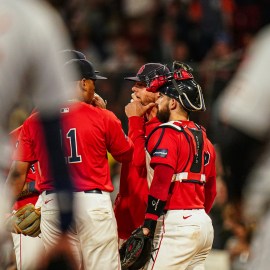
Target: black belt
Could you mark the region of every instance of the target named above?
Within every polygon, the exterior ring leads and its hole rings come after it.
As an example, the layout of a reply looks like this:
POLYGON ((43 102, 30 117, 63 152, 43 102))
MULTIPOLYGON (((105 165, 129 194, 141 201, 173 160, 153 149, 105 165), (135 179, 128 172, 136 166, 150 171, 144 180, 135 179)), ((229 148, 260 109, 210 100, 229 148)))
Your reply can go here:
MULTIPOLYGON (((93 189, 91 190, 81 191, 85 193, 89 193, 102 194, 102 191, 99 189, 93 189)), ((44 192, 46 193, 45 194, 47 195, 52 194, 57 192, 54 190, 48 190, 44 192)), ((80 191, 76 191, 74 192, 78 192, 80 191)))

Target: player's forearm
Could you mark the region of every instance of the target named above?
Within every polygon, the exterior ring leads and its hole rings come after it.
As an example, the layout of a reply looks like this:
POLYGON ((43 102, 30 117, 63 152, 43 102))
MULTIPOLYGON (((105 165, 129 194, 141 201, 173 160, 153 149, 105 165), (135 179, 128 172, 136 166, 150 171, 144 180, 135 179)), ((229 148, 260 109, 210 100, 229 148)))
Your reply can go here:
POLYGON ((35 194, 39 194, 38 190, 36 190, 35 185, 35 181, 33 180, 34 181, 26 182, 25 183, 23 187, 21 192, 19 193, 18 198, 19 199, 35 194))
POLYGON ((30 166, 30 164, 22 162, 15 162, 17 161, 13 162, 10 169, 9 174, 6 181, 6 189, 9 190, 10 193, 12 198, 11 199, 12 203, 14 203, 18 197, 23 188, 26 178, 28 170, 30 166))
POLYGON ((144 126, 145 122, 143 117, 133 116, 135 117, 129 117, 129 130, 128 134, 129 138, 133 141, 134 145, 133 164, 138 167, 142 167, 143 166, 145 167, 146 162, 145 147, 145 130, 144 126))
POLYGON ((155 165, 153 180, 150 189, 148 199, 148 203, 146 212, 145 217, 145 221, 143 227, 148 228, 152 234, 154 233, 157 221, 157 220, 162 214, 166 204, 169 189, 174 171, 172 167, 163 164, 155 165))

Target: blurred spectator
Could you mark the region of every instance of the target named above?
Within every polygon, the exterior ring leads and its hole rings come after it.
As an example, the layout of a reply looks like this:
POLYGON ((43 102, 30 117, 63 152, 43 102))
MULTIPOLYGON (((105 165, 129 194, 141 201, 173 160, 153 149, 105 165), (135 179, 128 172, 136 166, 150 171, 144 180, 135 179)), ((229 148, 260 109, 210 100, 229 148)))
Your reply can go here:
POLYGON ((102 63, 102 58, 99 51, 96 47, 91 41, 91 38, 88 37, 92 35, 87 32, 85 33, 82 31, 81 33, 77 35, 75 41, 74 39, 74 44, 78 50, 85 54, 86 58, 90 60, 91 62, 95 63, 95 65, 99 70, 100 66, 101 61, 102 63))
POLYGON ((163 63, 168 63, 172 62, 173 58, 173 50, 177 32, 176 31, 176 27, 175 23, 171 21, 166 21, 168 22, 163 23, 162 27, 161 27, 159 43, 160 47, 160 61, 163 63))
POLYGON ((103 64, 103 68, 105 72, 112 73, 117 73, 120 71, 129 71, 133 70, 136 66, 137 62, 136 57, 133 52, 129 42, 128 40, 120 36, 116 36, 118 37, 114 37, 109 43, 110 45, 109 52, 109 56, 103 64))
POLYGON ((124 13, 127 17, 132 18, 142 16, 147 16, 150 11, 154 8, 155 2, 154 0, 147 0, 149 1, 141 0, 123 0, 123 11, 124 13))
POLYGON ((145 56, 146 57, 149 53, 151 56, 151 51, 153 47, 153 33, 151 27, 144 18, 137 18, 135 19, 129 19, 126 23, 125 31, 124 34, 125 36, 129 41, 132 47, 132 49, 136 54, 145 56))
POLYGON ((233 52, 232 47, 231 40, 230 36, 225 33, 221 33, 215 37, 215 41, 213 45, 208 52, 206 56, 201 63, 199 67, 199 71, 203 87, 203 89, 206 89, 206 97, 208 109, 208 120, 207 118, 203 121, 205 125, 208 130, 210 138, 214 137, 213 124, 213 118, 215 117, 215 113, 213 110, 213 104, 217 98, 226 86, 231 78, 239 62, 239 60, 242 54, 242 51, 233 52))
POLYGON ((172 54, 172 58, 170 62, 174 61, 178 61, 187 63, 187 65, 190 61, 190 53, 188 45, 185 41, 177 41, 175 42, 174 42, 172 54))

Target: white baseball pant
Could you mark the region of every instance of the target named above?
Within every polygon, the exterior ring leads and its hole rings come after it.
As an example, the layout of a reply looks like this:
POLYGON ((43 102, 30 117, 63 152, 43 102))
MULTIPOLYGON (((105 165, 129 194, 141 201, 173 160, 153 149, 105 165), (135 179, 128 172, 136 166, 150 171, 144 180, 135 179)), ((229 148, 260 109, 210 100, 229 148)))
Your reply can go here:
MULTIPOLYGON (((21 234, 17 234, 11 233, 13 241, 17 267, 18 270, 25 270, 36 269, 37 265, 40 262, 41 254, 45 251, 43 243, 41 239, 41 235, 38 237, 34 237, 26 236, 21 234)), ((42 199, 40 195, 39 198, 35 205, 36 208, 40 207, 42 203, 42 199)))
MULTIPOLYGON (((79 192, 74 192, 74 217, 75 223, 69 232, 70 242, 76 259, 80 268, 89 269, 117 270, 121 269, 118 248, 118 240, 116 220, 114 214, 110 197, 110 193, 102 191, 102 194, 79 192)), ((59 227, 58 208, 55 193, 46 195, 46 191, 42 193, 43 203, 41 209, 41 223, 42 237, 46 250, 54 246, 60 234, 59 227)))
POLYGON ((162 270, 166 269, 173 270, 182 270, 186 269, 191 270, 205 270, 204 264, 205 260, 211 249, 213 241, 213 229, 212 222, 210 218, 203 209, 196 209, 194 210, 170 210, 164 215, 159 218, 154 238, 154 249, 149 264, 144 268, 148 270, 162 270))

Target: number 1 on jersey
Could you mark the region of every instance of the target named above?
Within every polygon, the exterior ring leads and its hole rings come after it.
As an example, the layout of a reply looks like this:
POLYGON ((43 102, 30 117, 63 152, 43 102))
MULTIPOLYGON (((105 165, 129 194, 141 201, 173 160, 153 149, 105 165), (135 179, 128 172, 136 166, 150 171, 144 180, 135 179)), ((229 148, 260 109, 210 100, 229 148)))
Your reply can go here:
POLYGON ((70 154, 71 154, 68 158, 68 163, 78 163, 82 161, 81 155, 78 154, 77 143, 76 132, 76 128, 71 128, 66 135, 66 139, 67 138, 69 139, 70 147, 70 154))

